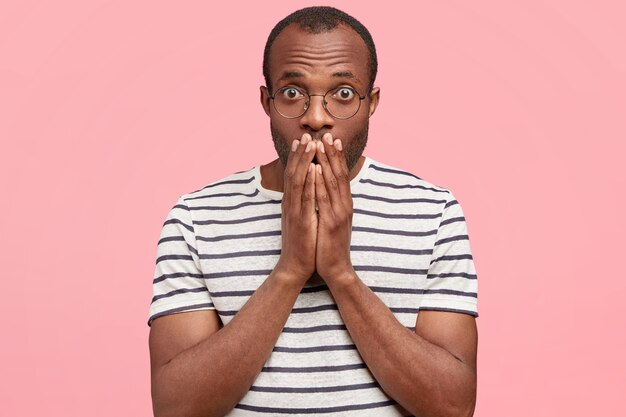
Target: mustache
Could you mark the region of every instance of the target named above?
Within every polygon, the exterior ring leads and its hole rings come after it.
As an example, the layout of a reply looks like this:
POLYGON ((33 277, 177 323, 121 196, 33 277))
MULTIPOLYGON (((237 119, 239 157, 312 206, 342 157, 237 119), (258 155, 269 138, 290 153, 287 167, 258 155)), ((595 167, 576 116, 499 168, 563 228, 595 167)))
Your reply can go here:
MULTIPOLYGON (((312 140, 317 141, 322 141, 323 136, 327 133, 331 133, 329 132, 316 132, 315 134, 310 132, 305 132, 311 136, 312 140)), ((337 139, 334 137, 333 135, 333 139, 337 139)), ((301 139, 301 137, 297 139, 301 139)))

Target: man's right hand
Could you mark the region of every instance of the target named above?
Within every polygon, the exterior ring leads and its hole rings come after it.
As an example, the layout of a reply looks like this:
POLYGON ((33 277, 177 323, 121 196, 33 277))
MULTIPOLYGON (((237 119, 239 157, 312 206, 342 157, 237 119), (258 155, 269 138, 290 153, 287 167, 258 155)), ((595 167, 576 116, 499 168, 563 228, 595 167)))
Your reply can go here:
POLYGON ((318 217, 315 208, 315 181, 316 169, 312 161, 315 155, 315 144, 309 134, 305 133, 300 140, 294 140, 284 173, 284 192, 281 206, 282 210, 281 223, 282 245, 281 256, 274 270, 285 273, 303 286, 315 270, 315 260, 318 217))

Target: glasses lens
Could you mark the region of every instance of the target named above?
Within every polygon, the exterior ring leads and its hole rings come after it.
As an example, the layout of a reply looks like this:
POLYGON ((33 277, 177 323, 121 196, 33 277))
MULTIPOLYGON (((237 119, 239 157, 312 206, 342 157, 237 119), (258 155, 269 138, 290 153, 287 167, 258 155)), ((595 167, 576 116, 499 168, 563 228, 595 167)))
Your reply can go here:
POLYGON ((307 97, 306 92, 294 87, 285 87, 279 90, 278 90, 274 97, 274 105, 276 110, 285 117, 292 118, 299 117, 306 111, 307 97))
POLYGON ((325 99, 327 103, 327 108, 329 112, 332 115, 337 118, 348 118, 354 116, 358 111, 360 107, 360 99, 356 91, 349 87, 341 87, 330 91, 326 94, 325 99))

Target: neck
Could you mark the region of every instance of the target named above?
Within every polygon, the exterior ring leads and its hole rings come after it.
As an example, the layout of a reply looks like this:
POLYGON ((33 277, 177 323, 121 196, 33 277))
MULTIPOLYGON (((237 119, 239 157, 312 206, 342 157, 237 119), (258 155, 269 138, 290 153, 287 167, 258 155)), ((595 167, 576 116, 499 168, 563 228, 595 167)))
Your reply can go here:
MULTIPOLYGON (((275 160, 260 167, 261 175, 261 185, 265 188, 274 191, 284 192, 284 169, 285 169, 279 159, 275 159, 275 160)), ((354 179, 360 171, 365 161, 365 157, 361 156, 355 166, 350 170, 350 180, 354 179)))

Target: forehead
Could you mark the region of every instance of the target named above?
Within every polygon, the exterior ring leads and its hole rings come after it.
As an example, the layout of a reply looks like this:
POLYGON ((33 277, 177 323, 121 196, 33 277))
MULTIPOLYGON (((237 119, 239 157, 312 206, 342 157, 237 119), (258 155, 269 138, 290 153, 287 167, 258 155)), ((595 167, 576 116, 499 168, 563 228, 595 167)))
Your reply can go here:
POLYGON ((368 85, 369 79, 369 52, 364 42, 358 34, 351 28, 341 24, 330 31, 316 34, 311 33, 299 28, 295 23, 284 29, 275 40, 270 51, 269 68, 272 85, 276 85, 279 80, 284 79, 286 75, 300 74, 300 78, 306 79, 313 78, 350 78, 354 82, 364 87, 368 85))

